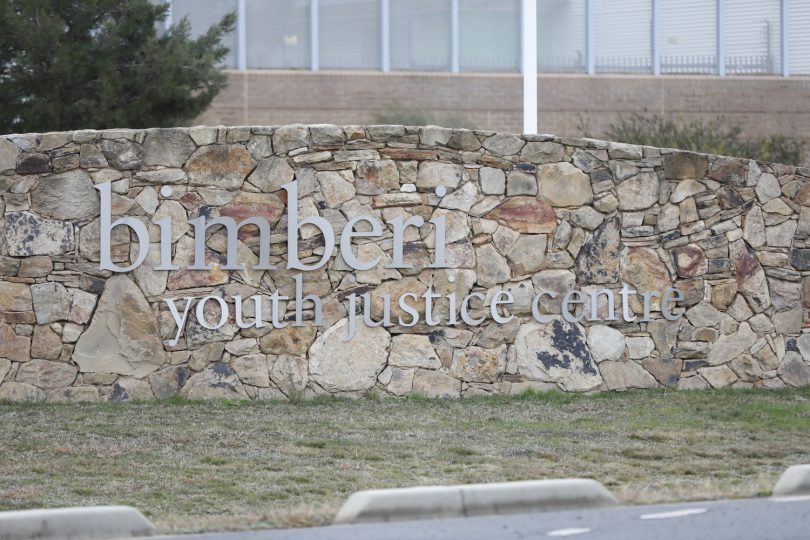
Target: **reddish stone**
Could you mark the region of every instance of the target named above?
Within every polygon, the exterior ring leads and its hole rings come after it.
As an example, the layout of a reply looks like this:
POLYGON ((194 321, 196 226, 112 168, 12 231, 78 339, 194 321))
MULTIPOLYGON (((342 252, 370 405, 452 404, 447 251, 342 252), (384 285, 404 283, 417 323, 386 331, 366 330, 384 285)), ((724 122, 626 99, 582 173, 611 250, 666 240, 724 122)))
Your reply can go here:
POLYGON ((188 211, 192 211, 202 206, 204 202, 202 198, 198 193, 194 192, 188 192, 181 197, 179 201, 184 208, 188 211))
MULTIPOLYGON (((234 218, 237 222, 253 217, 265 218, 272 226, 276 224, 284 212, 285 205, 279 197, 274 194, 242 192, 235 199, 223 207, 220 212, 221 216, 234 218)), ((258 228, 254 225, 249 225, 239 230, 239 239, 258 235, 258 228)))
POLYGON ((800 205, 805 206, 810 206, 810 183, 803 186, 794 197, 794 202, 800 205))
POLYGON ((482 154, 478 160, 481 165, 498 168, 509 171, 513 168, 513 163, 507 159, 501 158, 487 154, 482 154))
POLYGON ((708 175, 708 177, 721 183, 739 186, 745 186, 748 172, 747 162, 737 158, 722 157, 718 157, 711 166, 708 175))
POLYGON ((553 232, 556 228, 556 215, 554 210, 551 206, 544 202, 529 196, 509 197, 500 205, 488 213, 485 218, 497 221, 521 233, 533 234, 553 232))
POLYGON ((686 278, 699 276, 705 274, 708 269, 708 262, 702 249, 698 246, 694 244, 684 246, 673 249, 673 256, 677 272, 679 277, 686 278))
MULTIPOLYGON (((627 249, 621 261, 621 274, 623 279, 638 291, 660 291, 662 295, 664 290, 672 286, 672 282, 669 272, 655 250, 647 247, 632 247, 627 249)), ((631 300, 634 312, 639 313, 643 308, 637 296, 632 296, 631 300)), ((653 297, 651 301, 652 310, 660 310, 660 297, 653 297)))
POLYGON ((722 186, 717 191, 717 197, 720 207, 725 210, 736 208, 742 205, 744 201, 740 195, 734 188, 727 186, 722 186))
POLYGON ((226 264, 226 256, 209 249, 206 249, 206 261, 211 268, 210 270, 189 270, 183 266, 181 270, 170 272, 167 283, 167 289, 172 290, 214 286, 224 284, 229 281, 229 272, 220 268, 226 264))
POLYGON ((436 159, 437 155, 436 150, 416 149, 384 148, 379 151, 380 155, 387 158, 398 160, 431 160, 436 159))

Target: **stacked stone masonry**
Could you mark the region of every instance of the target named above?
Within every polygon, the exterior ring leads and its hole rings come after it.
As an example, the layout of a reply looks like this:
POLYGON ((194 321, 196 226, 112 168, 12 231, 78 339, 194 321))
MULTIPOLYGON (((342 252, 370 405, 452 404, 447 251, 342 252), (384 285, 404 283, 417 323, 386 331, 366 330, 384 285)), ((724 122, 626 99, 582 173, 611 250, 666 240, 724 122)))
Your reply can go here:
MULTIPOLYGON (((772 388, 810 385, 810 334, 803 333, 810 296, 810 169, 593 140, 445 129, 440 127, 292 125, 280 127, 199 127, 176 129, 83 131, 0 136, 0 188, 4 218, 0 226, 0 400, 137 400, 180 396, 191 398, 299 399, 321 394, 452 397, 517 393, 527 390, 597 391, 636 388, 772 388), (352 216, 371 215, 383 221, 420 215, 427 225, 405 231, 405 253, 416 268, 353 270, 335 253, 324 268, 304 273, 304 292, 322 298, 324 326, 315 326, 310 308, 303 326, 240 328, 234 323, 233 297, 294 292, 293 272, 286 269, 286 194, 281 185, 298 180, 300 216, 322 216, 339 232, 352 216), (349 294, 422 293, 429 287, 440 294, 480 292, 485 300, 471 303, 471 316, 487 318, 482 325, 368 327, 360 323, 353 341, 344 341, 349 294), (608 320, 607 305, 595 305, 600 319, 571 323, 560 316, 560 304, 541 300, 540 309, 551 318, 542 324, 532 318, 531 299, 542 291, 619 290, 626 285, 636 290, 683 290, 677 322, 663 319, 660 302, 653 300, 650 320, 643 321, 641 301, 631 298, 632 321, 608 320), (270 257, 277 270, 225 271, 225 232, 211 229, 205 254, 213 270, 187 270, 195 251, 189 218, 228 216, 241 220, 258 214, 271 222, 270 257), (150 247, 145 263, 129 274, 99 270, 100 209, 98 185, 111 181, 113 219, 131 216, 149 225, 150 247), (212 293, 228 301, 227 324, 213 331, 190 318, 178 343, 171 344, 176 328, 165 298, 203 297, 212 293), (153 222, 171 217, 172 256, 180 270, 156 271, 161 233, 153 222), (435 249, 431 217, 445 216, 448 268, 429 268, 435 249), (493 322, 489 302, 500 289, 514 294, 507 324, 493 322)), ((110 240, 112 260, 126 267, 140 248, 127 227, 116 227, 110 240)), ((392 233, 387 228, 382 236, 354 246, 361 260, 392 257, 392 233)), ((325 241, 316 228, 303 228, 299 256, 302 262, 320 259, 325 241)), ((260 231, 246 227, 239 232, 239 260, 258 261, 260 231)), ((382 307, 373 301, 376 319, 382 307)))

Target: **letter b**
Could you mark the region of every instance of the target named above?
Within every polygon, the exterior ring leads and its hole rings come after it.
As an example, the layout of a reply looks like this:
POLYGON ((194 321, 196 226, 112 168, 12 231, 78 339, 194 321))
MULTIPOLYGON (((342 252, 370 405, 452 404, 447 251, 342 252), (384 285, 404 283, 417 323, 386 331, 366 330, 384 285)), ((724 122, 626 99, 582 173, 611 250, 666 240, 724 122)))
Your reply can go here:
POLYGON ((100 260, 99 269, 116 272, 130 272, 142 264, 148 254, 149 246, 149 235, 146 226, 139 220, 133 217, 127 217, 111 222, 111 186, 110 181, 94 186, 100 193, 100 229, 99 233, 100 243, 100 260), (127 226, 134 231, 138 239, 138 254, 133 263, 127 267, 121 267, 114 264, 111 259, 111 232, 117 226, 127 226))

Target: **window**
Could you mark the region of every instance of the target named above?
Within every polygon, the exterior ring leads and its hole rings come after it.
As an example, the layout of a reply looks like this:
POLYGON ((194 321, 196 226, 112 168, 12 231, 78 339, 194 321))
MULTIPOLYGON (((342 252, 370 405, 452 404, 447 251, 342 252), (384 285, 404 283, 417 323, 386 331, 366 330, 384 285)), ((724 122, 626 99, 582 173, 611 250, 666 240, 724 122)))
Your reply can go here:
POLYGON ((539 0, 537 8, 538 18, 538 69, 542 71, 565 72, 585 72, 587 51, 586 40, 586 0, 539 0))
POLYGON ((789 0, 788 7, 788 32, 789 70, 791 74, 802 75, 810 75, 810 31, 810 3, 805 0, 789 0))
POLYGON ((624 0, 620 2, 609 0, 594 0, 594 11, 596 68, 597 72, 640 73, 648 73, 652 72, 651 51, 652 17, 652 2, 648 0, 624 0))
MULTIPOLYGON (((192 37, 196 37, 204 33, 213 25, 217 23, 226 15, 237 10, 237 0, 172 0, 172 17, 174 25, 186 16, 190 24, 192 37)), ((236 67, 237 47, 238 46, 236 32, 234 32, 223 39, 223 44, 230 49, 224 61, 227 67, 236 67)))
POLYGON ((450 0, 390 0, 390 43, 391 67, 395 70, 446 70, 450 67, 451 44, 450 27, 451 29, 450 0))
POLYGON ((319 0, 320 9, 319 14, 320 66, 325 69, 381 69, 381 47, 380 0, 319 0))
POLYGON ((518 71, 520 63, 520 0, 459 0, 460 50, 460 68, 465 71, 518 71))
POLYGON ((717 67, 716 57, 717 47, 717 8, 716 0, 660 0, 660 27, 661 73, 716 73, 717 67))
POLYGON ((726 0, 725 9, 725 56, 726 72, 730 74, 749 73, 778 73, 781 65, 781 55, 780 0, 758 0, 754 2, 746 0, 726 0))
POLYGON ((246 0, 246 48, 248 68, 310 68, 310 0, 246 0))

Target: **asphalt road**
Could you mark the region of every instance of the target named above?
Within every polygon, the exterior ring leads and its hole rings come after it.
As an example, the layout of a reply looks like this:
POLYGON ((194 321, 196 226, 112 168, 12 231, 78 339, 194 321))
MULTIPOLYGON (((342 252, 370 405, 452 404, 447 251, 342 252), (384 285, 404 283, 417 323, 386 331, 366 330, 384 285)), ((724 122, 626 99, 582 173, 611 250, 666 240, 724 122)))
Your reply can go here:
POLYGON ((378 524, 333 526, 329 527, 161 537, 161 540, 376 540, 403 539, 438 540, 486 540, 572 537, 584 540, 603 540, 607 539, 640 540, 708 539, 713 540, 810 540, 810 496, 788 498, 735 500, 561 512, 507 515, 378 524))

